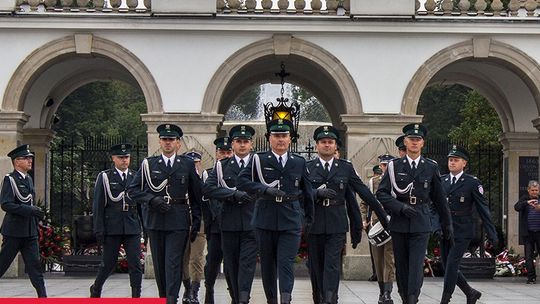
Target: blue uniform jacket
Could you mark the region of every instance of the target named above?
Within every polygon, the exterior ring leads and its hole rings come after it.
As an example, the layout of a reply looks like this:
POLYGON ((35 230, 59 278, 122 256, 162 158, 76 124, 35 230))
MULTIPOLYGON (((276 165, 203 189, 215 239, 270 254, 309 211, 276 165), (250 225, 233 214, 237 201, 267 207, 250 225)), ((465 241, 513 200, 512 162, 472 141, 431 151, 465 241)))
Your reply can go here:
POLYGON ((271 198, 263 193, 268 187, 259 182, 258 173, 253 166, 253 156, 250 160, 248 164, 240 173, 237 182, 238 189, 258 196, 254 209, 253 220, 253 226, 257 228, 276 231, 280 231, 301 229, 303 222, 310 225, 313 221, 313 199, 311 183, 310 183, 305 159, 298 155, 288 153, 288 159, 284 167, 281 166, 274 155, 271 151, 258 153, 260 160, 262 175, 268 184, 278 179, 281 184, 281 188, 287 195, 294 196, 299 196, 299 199, 285 202, 276 202, 275 198, 271 198))
POLYGON ((4 177, 2 188, 0 195, 0 201, 2 210, 6 212, 2 225, 1 230, 2 235, 10 237, 32 237, 38 235, 38 218, 33 216, 32 215, 32 209, 30 202, 24 203, 17 199, 12 190, 11 184, 8 176, 12 176, 20 193, 24 197, 31 193, 35 197, 34 187, 32 179, 28 174, 25 180, 20 173, 16 171, 13 172, 4 177))
POLYGON ((157 186, 168 177, 168 191, 172 199, 187 198, 186 194, 188 195, 190 204, 172 204, 170 210, 165 213, 156 210, 149 205, 149 201, 156 196, 167 196, 166 188, 159 192, 153 192, 149 187, 147 182, 141 185, 142 166, 135 175, 132 182, 128 188, 128 195, 134 200, 142 205, 143 220, 145 229, 166 231, 183 230, 199 230, 201 222, 201 212, 202 182, 195 169, 194 163, 190 158, 180 155, 176 155, 173 167, 168 169, 161 156, 151 157, 147 158, 150 170, 150 176, 153 184, 157 186))

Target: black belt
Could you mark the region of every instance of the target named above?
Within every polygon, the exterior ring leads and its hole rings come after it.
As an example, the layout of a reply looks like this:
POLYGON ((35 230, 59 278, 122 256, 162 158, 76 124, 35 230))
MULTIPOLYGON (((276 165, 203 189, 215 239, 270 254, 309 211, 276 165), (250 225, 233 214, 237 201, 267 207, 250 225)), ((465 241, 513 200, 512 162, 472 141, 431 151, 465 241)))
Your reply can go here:
POLYGON ((118 210, 125 212, 132 210, 130 211, 136 211, 137 209, 137 205, 135 204, 125 204, 125 205, 121 203, 116 203, 114 204, 110 204, 114 207, 112 208, 118 210))
MULTIPOLYGON (((168 201, 169 204, 180 204, 178 205, 188 204, 188 199, 184 198, 169 198, 168 201)), ((167 201, 167 198, 164 199, 167 201)))
POLYGON ((299 200, 303 197, 300 195, 286 195, 277 197, 271 196, 263 196, 263 200, 268 201, 273 201, 278 203, 295 201, 299 200))
POLYGON ((398 198, 398 201, 412 205, 422 204, 430 202, 429 201, 429 199, 427 199, 419 197, 413 196, 409 196, 411 197, 403 198, 398 198))
POLYGON ((459 211, 450 211, 451 215, 456 216, 466 216, 471 215, 472 217, 472 210, 463 210, 459 211))
POLYGON ((318 203, 324 207, 334 206, 338 206, 346 204, 344 200, 328 199, 320 199, 316 201, 318 203))

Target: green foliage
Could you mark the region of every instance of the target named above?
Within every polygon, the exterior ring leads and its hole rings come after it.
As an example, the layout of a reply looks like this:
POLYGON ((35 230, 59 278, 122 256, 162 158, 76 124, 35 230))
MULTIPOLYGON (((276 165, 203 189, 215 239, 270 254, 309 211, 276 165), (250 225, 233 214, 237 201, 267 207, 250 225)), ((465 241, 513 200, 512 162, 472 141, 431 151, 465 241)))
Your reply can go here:
POLYGON ((124 138, 128 141, 132 141, 138 137, 144 137, 146 134, 146 127, 140 118, 140 114, 147 112, 145 99, 143 93, 129 85, 119 81, 111 81, 109 82, 94 82, 79 88, 67 97, 59 108, 57 114, 61 121, 53 127, 59 137, 68 138, 92 135, 117 136, 124 138))
POLYGON ((465 104, 469 93, 472 89, 459 85, 434 85, 425 89, 421 96, 417 111, 418 115, 424 115, 423 120, 423 124, 427 127, 428 131, 427 139, 446 139, 448 135, 449 130, 458 127, 463 119, 460 110, 465 104))
POLYGON ((494 108, 489 104, 488 100, 475 91, 470 91, 467 97, 467 101, 464 106, 460 111, 460 115, 463 119, 462 123, 458 126, 452 129, 449 134, 449 138, 453 140, 465 139, 471 144, 483 142, 486 143, 498 143, 498 137, 502 132, 502 128, 500 120, 494 108))
POLYGON ((291 92, 292 96, 292 100, 297 101, 300 106, 300 121, 308 121, 327 122, 331 122, 330 116, 324 107, 319 101, 312 93, 305 89, 301 87, 297 86, 292 86, 291 92))
POLYGON ((261 90, 261 86, 254 86, 245 91, 245 92, 236 99, 228 110, 225 115, 225 120, 252 120, 258 118, 259 114, 262 108, 260 105, 261 101, 260 98, 261 90))

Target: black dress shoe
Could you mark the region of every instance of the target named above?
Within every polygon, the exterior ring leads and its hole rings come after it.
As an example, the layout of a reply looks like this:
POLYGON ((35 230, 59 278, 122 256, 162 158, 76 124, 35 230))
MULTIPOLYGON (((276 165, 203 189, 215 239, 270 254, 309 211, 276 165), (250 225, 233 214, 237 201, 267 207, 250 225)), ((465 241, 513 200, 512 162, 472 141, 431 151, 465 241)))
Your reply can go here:
POLYGON ((527 280, 527 284, 536 284, 536 278, 530 278, 527 280))

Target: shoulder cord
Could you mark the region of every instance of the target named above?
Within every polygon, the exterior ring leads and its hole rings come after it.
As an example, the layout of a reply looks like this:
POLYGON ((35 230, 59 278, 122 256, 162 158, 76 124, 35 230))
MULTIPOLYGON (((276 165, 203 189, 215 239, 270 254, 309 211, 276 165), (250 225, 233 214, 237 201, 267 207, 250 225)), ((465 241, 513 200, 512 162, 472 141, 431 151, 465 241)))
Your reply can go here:
POLYGON ((8 175, 8 177, 9 177, 12 190, 18 200, 24 203, 26 203, 30 202, 30 205, 33 205, 33 196, 31 193, 26 196, 22 196, 22 195, 19 190, 13 177, 8 175))
POLYGON ((405 189, 402 189, 398 187, 395 180, 394 169, 394 163, 392 160, 388 165, 388 172, 392 187, 391 191, 391 195, 395 198, 397 197, 396 192, 395 194, 394 190, 398 192, 399 194, 403 194, 409 192, 409 194, 413 192, 412 191, 414 185, 414 181, 407 185, 405 189))
MULTIPOLYGON (((120 192, 118 195, 119 196, 114 197, 112 194, 110 187, 108 176, 106 173, 107 172, 102 172, 102 177, 104 190, 110 200, 114 202, 118 202, 122 200, 124 200, 125 195, 125 191, 120 192)), ((105 206, 107 202, 106 200, 105 204, 105 206)))
POLYGON ((168 183, 168 178, 163 181, 162 183, 157 186, 156 186, 152 183, 150 175, 150 171, 148 163, 148 160, 145 158, 142 163, 141 168, 141 190, 143 190, 145 178, 146 178, 148 186, 149 186, 150 190, 157 193, 162 191, 168 183))
POLYGON ((258 154, 254 154, 253 156, 253 160, 254 164, 252 167, 252 181, 254 181, 254 174, 253 170, 257 170, 259 180, 262 185, 269 187, 276 187, 276 185, 279 190, 280 186, 280 181, 276 180, 270 183, 267 183, 264 179, 261 168, 260 161, 258 154))
POLYGON ((223 177, 223 171, 221 161, 217 161, 215 165, 216 174, 217 176, 218 186, 222 187, 226 189, 235 191, 237 190, 236 187, 229 187, 226 183, 223 177))

